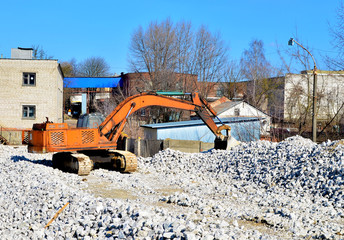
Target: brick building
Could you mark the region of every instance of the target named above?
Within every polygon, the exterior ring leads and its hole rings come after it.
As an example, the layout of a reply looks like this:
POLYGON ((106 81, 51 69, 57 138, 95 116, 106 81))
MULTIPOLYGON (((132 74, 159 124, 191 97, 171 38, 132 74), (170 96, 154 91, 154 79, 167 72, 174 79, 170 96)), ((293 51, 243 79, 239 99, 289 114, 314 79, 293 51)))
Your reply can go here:
MULTIPOLYGON (((185 92, 183 93, 197 91, 198 88, 197 75, 190 74, 186 74, 174 73, 168 74, 163 78, 165 82, 169 82, 170 87, 169 89, 155 86, 151 86, 154 85, 153 81, 151 80, 152 76, 147 72, 141 72, 139 73, 131 73, 121 74, 121 79, 123 83, 123 90, 126 96, 131 96, 139 93, 140 92, 144 92, 148 90, 161 91, 171 91, 169 90, 185 92)), ((161 86, 165 86, 162 83, 161 86)))
POLYGON ((10 59, 0 58, 0 88, 1 86, 0 97, 1 101, 0 108, 0 115, 1 113, 0 124, 0 128, 31 128, 34 123, 45 121, 47 116, 53 122, 63 122, 63 74, 57 60, 42 60, 32 59, 32 49, 28 48, 12 49, 10 59))
MULTIPOLYGON (((214 101, 224 96, 231 98, 244 98, 246 94, 246 82, 199 82, 197 75, 189 74, 174 73, 166 76, 166 81, 172 82, 172 89, 153 89, 156 91, 168 91, 170 90, 183 92, 185 93, 198 92, 210 102, 214 101)), ((152 89, 150 85, 150 79, 151 77, 148 72, 143 72, 141 73, 131 73, 121 74, 121 80, 123 83, 123 90, 126 96, 131 96, 136 94, 142 92, 152 89)))

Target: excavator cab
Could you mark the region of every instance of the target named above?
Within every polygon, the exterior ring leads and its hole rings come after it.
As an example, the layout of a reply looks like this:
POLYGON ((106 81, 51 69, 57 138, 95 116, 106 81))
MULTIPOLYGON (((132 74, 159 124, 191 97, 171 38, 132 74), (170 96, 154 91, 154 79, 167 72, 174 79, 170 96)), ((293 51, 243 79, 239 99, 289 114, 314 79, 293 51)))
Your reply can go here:
POLYGON ((78 119, 77 124, 77 128, 98 128, 105 119, 105 117, 103 114, 99 113, 95 112, 97 113, 82 114, 78 119))

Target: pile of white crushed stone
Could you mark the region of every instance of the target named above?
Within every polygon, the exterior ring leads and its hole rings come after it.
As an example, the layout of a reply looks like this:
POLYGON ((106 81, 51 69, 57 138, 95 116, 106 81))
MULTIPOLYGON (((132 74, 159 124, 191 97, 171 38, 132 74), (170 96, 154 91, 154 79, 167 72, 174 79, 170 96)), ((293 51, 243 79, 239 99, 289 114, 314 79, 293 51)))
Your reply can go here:
POLYGON ((214 150, 203 153, 185 153, 167 149, 150 158, 139 158, 139 168, 136 173, 124 174, 104 169, 95 170, 85 177, 63 172, 52 168, 51 154, 29 154, 24 146, 16 148, 0 144, 0 239, 7 239, 210 239, 344 239, 344 146, 339 142, 330 142, 316 144, 309 140, 296 136, 279 143, 260 141, 240 144, 230 151, 214 150), (44 227, 66 203, 70 203, 48 227, 44 227))

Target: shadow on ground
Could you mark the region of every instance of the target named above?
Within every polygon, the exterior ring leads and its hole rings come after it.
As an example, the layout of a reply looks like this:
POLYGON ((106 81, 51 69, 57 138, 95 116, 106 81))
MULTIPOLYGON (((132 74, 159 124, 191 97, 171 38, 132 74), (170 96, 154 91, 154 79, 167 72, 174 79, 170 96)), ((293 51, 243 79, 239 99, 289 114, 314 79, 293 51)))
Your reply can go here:
POLYGON ((53 161, 44 159, 42 160, 33 160, 29 159, 24 156, 15 155, 17 156, 12 156, 11 159, 14 163, 15 162, 25 161, 30 162, 36 164, 40 164, 45 166, 52 167, 52 162, 53 161))

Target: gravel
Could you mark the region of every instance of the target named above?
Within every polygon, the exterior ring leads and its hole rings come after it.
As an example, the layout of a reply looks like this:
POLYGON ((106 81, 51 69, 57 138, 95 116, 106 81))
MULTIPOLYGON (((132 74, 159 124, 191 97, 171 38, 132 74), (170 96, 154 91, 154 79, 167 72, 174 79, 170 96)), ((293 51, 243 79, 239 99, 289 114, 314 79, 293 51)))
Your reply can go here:
POLYGON ((279 143, 260 141, 239 144, 230 151, 214 150, 202 153, 185 153, 169 149, 162 151, 150 158, 139 158, 139 168, 136 173, 124 174, 104 169, 93 170, 89 176, 84 177, 62 172, 52 168, 51 154, 29 154, 24 146, 16 147, 0 145, 0 239, 7 239, 248 239, 344 239, 344 148, 341 142, 327 142, 316 144, 297 135, 279 143), (48 227, 44 227, 66 203, 70 203, 48 227))

